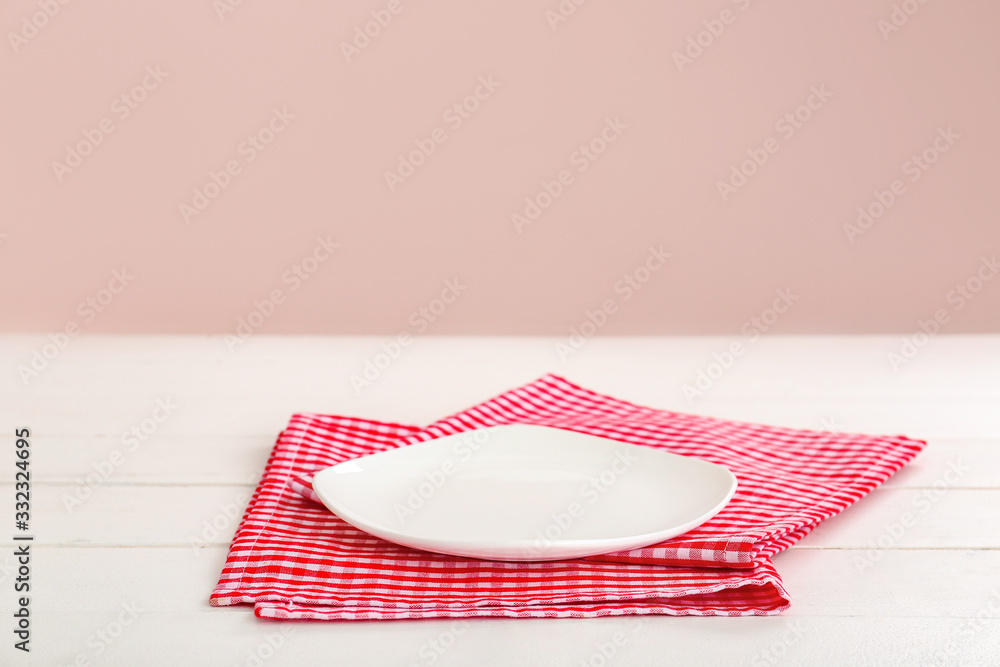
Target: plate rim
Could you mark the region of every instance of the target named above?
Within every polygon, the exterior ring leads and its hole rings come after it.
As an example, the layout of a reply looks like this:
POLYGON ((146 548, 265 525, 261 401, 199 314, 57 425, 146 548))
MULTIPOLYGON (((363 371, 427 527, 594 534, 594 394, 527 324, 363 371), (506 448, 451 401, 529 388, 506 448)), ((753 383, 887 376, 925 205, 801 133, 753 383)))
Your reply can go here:
POLYGON ((314 473, 312 480, 313 490, 327 509, 352 526, 374 536, 404 547, 440 554, 490 560, 525 562, 572 559, 604 554, 622 550, 642 548, 684 533, 710 520, 729 504, 739 487, 738 478, 727 467, 699 457, 664 451, 654 447, 621 441, 564 428, 530 424, 507 424, 467 430, 360 456, 325 467, 314 473), (342 507, 322 491, 323 484, 315 485, 319 476, 333 477, 336 468, 366 458, 376 457, 457 437, 476 431, 505 429, 509 427, 528 427, 532 429, 560 430, 628 447, 639 447, 657 455, 679 458, 716 469, 728 478, 728 490, 724 497, 709 510, 690 521, 657 531, 619 537, 578 539, 547 539, 548 551, 588 551, 577 555, 554 554, 550 556, 538 555, 529 557, 487 556, 484 552, 538 550, 536 539, 498 540, 479 549, 472 545, 483 545, 483 540, 443 539, 425 540, 369 520, 348 509, 342 507))

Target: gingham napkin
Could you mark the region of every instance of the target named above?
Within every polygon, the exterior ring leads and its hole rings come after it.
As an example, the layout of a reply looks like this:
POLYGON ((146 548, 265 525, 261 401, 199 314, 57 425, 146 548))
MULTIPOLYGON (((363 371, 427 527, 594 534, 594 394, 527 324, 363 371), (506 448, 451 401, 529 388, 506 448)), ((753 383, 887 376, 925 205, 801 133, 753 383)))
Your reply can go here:
POLYGON ((490 616, 521 617, 581 617, 632 614, 710 615, 767 615, 786 610, 790 601, 769 557, 795 543, 823 519, 833 516, 877 486, 916 455, 926 443, 900 436, 871 436, 778 428, 651 409, 592 392, 551 374, 425 428, 329 415, 296 414, 280 436, 236 534, 219 582, 210 599, 213 605, 254 604, 257 617, 285 619, 388 619, 490 616), (582 559, 538 563, 485 561, 429 553, 389 543, 346 524, 318 502, 309 484, 313 473, 337 462, 476 428, 514 423, 557 427, 705 459, 728 467, 740 481, 735 497, 718 515, 698 528, 657 545, 582 559))

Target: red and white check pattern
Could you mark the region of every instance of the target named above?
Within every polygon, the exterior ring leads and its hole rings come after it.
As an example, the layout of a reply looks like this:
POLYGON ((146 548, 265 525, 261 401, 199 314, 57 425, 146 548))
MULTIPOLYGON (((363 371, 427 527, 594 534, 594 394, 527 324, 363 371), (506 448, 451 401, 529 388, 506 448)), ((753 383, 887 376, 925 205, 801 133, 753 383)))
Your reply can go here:
POLYGON ((519 617, 580 617, 631 614, 714 615, 758 615, 779 613, 790 601, 768 557, 795 543, 822 520, 834 515, 873 489, 917 454, 925 443, 900 436, 871 436, 799 430, 742 423, 652 409, 594 393, 552 374, 424 428, 344 417, 309 414, 296 414, 279 438, 260 483, 236 533, 218 585, 210 598, 213 605, 254 603, 257 616, 284 619, 387 619, 490 616, 519 617), (705 459, 729 467, 740 483, 733 500, 714 519, 683 535, 649 547, 582 559, 539 563, 483 561, 424 552, 389 543, 346 524, 316 501, 308 482, 314 472, 343 460, 468 430, 513 422, 562 428, 705 459))

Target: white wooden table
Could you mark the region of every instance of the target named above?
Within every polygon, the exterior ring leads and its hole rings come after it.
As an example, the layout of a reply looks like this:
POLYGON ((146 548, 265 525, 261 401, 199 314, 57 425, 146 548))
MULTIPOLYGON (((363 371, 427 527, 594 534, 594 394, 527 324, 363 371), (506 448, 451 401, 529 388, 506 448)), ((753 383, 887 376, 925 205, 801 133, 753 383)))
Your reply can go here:
POLYGON ((0 665, 259 665, 716 664, 787 665, 1000 664, 1000 336, 935 337, 898 371, 891 370, 886 354, 899 350, 900 337, 772 337, 749 343, 745 353, 693 404, 681 392, 732 338, 596 338, 563 363, 551 338, 419 338, 358 396, 348 381, 388 338, 288 338, 255 336, 231 352, 218 337, 78 337, 25 386, 16 372, 46 336, 0 336, 4 373, 0 379, 0 526, 0 665), (279 430, 294 411, 328 412, 423 424, 551 371, 591 388, 650 406, 795 427, 905 434, 931 443, 917 460, 867 497, 774 559, 794 600, 790 612, 770 618, 616 618, 585 620, 476 620, 459 629, 451 621, 283 623, 256 620, 250 608, 212 608, 207 604, 239 517, 279 430), (31 654, 15 651, 14 465, 15 428, 31 429, 31 654))

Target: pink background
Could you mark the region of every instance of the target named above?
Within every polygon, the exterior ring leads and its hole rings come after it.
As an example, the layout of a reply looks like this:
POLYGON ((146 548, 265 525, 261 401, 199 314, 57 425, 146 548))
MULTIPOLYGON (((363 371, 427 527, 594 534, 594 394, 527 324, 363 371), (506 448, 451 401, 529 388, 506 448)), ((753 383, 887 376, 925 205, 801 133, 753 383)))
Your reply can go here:
POLYGON ((886 0, 635 2, 588 1, 552 27, 560 2, 412 1, 276 2, 245 0, 221 16, 211 1, 164 3, 98 1, 16 0, 2 9, 0 201, 0 329, 51 333, 76 323, 83 332, 230 332, 276 289, 282 298, 255 321, 264 333, 528 333, 565 335, 608 300, 613 306, 601 334, 734 333, 776 301, 776 290, 790 290, 796 300, 769 329, 774 332, 910 332, 943 309, 948 333, 1000 331, 1000 281, 982 259, 1000 251, 997 176, 1000 108, 1000 2, 977 0, 895 3, 886 0), (437 130, 445 140, 393 191, 384 174, 437 130), (240 172, 188 223, 180 211, 230 160, 240 172), (517 230, 511 219, 564 170, 567 185, 535 221, 517 230), (898 178, 897 193, 885 213, 851 242, 845 229, 898 178), (113 128, 69 173, 53 167, 102 123, 113 128), (592 162, 573 155, 616 117, 625 126, 592 162), (717 184, 762 150, 768 158, 724 201, 717 184), (269 125, 276 108, 293 115, 255 156, 240 144, 269 125), (933 145, 940 127, 954 136, 919 179, 907 161, 933 145), (315 251, 320 236, 340 245, 305 281, 293 269, 315 251), (348 60, 342 49, 374 16, 389 22, 348 60), (448 109, 476 92, 481 76, 499 86, 481 87, 459 127, 448 109), (651 245, 671 255, 656 271, 643 268, 651 245), (627 299, 619 281, 628 274, 647 281, 627 299), (690 47, 689 39, 706 44, 679 68, 675 54, 690 47), (458 296, 435 304, 448 280, 459 280, 458 296), (792 133, 777 121, 797 110, 804 119, 792 133), (812 89, 833 95, 806 108, 812 89), (967 284, 971 298, 955 296, 956 284, 967 284), (438 309, 433 322, 419 314, 421 307, 438 309), (125 286, 111 278, 125 268, 125 286))

